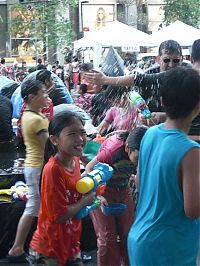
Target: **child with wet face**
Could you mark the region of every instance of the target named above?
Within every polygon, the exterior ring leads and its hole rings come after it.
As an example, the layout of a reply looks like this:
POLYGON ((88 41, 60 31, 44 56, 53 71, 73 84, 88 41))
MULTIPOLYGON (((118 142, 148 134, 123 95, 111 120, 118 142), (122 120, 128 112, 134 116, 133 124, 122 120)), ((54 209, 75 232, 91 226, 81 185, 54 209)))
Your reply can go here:
POLYGON ((75 190, 76 183, 80 178, 80 166, 79 157, 81 156, 83 148, 86 142, 86 133, 84 129, 83 123, 78 115, 68 111, 64 111, 57 114, 49 126, 49 138, 47 141, 45 149, 45 165, 42 172, 41 189, 41 203, 37 227, 30 244, 30 249, 29 253, 30 265, 40 265, 41 262, 47 265, 59 265, 64 266, 75 265, 79 266, 83 265, 81 260, 80 251, 81 221, 75 218, 75 214, 84 207, 91 204, 95 195, 93 192, 83 196, 75 190))

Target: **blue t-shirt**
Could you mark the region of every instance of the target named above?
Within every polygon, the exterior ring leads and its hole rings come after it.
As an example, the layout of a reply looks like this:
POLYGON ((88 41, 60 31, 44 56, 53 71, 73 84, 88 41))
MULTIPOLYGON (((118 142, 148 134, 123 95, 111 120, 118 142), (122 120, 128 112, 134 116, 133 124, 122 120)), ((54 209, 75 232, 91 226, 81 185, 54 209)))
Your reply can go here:
POLYGON ((179 184, 178 177, 181 161, 188 151, 195 147, 199 147, 198 143, 192 141, 181 131, 177 129, 165 129, 163 124, 149 128, 142 141, 139 162, 139 199, 136 212, 136 218, 129 233, 128 240, 128 249, 130 262, 131 266, 136 265, 142 266, 143 265, 167 265, 169 266, 174 265, 178 266, 187 265, 196 265, 198 250, 199 229, 198 224, 198 219, 190 219, 185 215, 184 208, 183 195, 179 184))

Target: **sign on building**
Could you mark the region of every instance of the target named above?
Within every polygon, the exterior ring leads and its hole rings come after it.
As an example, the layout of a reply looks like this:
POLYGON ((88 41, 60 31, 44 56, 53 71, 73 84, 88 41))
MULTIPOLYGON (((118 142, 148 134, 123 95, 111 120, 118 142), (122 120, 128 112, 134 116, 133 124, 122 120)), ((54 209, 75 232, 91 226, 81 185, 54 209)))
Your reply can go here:
POLYGON ((108 22, 112 22, 115 18, 115 5, 113 4, 101 4, 103 5, 95 4, 82 4, 82 28, 84 32, 89 31, 98 30, 106 26, 108 22))

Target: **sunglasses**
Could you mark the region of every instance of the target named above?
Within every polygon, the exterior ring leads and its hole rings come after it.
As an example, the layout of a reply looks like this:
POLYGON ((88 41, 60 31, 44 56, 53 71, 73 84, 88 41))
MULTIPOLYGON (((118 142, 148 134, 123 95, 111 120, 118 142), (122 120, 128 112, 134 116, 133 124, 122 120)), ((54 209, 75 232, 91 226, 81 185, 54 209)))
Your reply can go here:
POLYGON ((168 63, 171 61, 176 64, 177 64, 182 60, 180 58, 176 58, 172 59, 168 58, 165 58, 161 60, 163 61, 163 62, 167 64, 168 63))

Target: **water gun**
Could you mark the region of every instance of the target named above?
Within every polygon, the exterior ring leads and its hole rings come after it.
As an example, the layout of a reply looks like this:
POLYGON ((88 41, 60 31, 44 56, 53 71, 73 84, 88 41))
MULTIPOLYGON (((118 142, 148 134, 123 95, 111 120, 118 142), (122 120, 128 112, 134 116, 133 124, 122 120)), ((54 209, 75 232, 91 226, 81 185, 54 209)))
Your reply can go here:
MULTIPOLYGON (((113 172, 113 168, 107 164, 103 163, 97 163, 94 167, 92 171, 82 178, 76 183, 76 189, 78 192, 83 194, 91 192, 96 192, 97 195, 101 195, 105 192, 106 183, 111 177, 113 172)), ((81 219, 85 217, 89 212, 95 209, 100 205, 100 201, 96 198, 95 198, 94 202, 90 205, 83 208, 76 214, 76 218, 81 219)))
POLYGON ((130 92, 129 97, 130 102, 134 104, 141 112, 142 114, 146 119, 151 118, 151 113, 144 99, 136 92, 130 92))
POLYGON ((27 196, 28 188, 26 184, 22 181, 17 181, 14 186, 13 186, 9 189, 1 189, 0 191, 0 195, 6 195, 4 194, 11 196, 15 200, 22 200, 26 201, 27 200, 27 196))
POLYGON ((100 200, 96 199, 95 199, 93 203, 90 205, 83 208, 76 214, 76 218, 79 219, 81 219, 88 215, 89 213, 100 206, 100 200))

